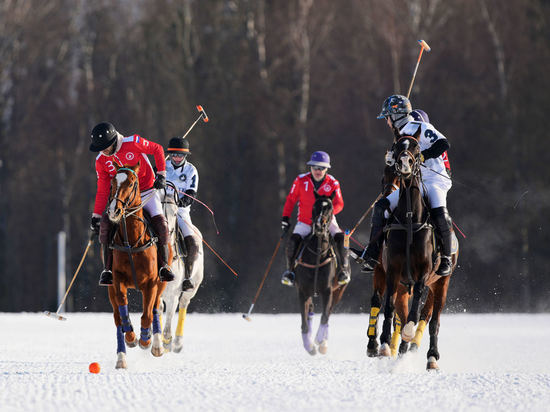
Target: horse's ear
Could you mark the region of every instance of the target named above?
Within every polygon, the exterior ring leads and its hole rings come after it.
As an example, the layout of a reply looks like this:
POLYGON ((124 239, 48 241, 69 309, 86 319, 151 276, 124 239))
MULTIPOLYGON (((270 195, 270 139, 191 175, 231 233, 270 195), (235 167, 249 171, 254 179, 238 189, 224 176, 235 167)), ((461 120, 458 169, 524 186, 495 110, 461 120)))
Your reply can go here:
POLYGON ((140 161, 138 161, 138 163, 134 166, 132 168, 136 174, 139 172, 140 166, 140 161))
POLYGON ((113 166, 115 167, 115 171, 119 172, 117 171, 119 170, 121 166, 117 163, 116 162, 112 162, 113 166))
POLYGON ((331 201, 333 200, 336 194, 336 191, 333 191, 329 197, 330 197, 331 201))

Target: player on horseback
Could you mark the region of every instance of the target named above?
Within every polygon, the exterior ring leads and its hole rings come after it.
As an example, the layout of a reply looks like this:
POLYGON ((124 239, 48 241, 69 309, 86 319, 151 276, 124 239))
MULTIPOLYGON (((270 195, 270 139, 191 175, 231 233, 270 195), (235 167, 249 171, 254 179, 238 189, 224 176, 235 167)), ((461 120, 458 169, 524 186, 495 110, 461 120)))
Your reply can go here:
POLYGON ((92 142, 89 148, 91 152, 100 152, 96 158, 95 165, 97 177, 97 190, 91 224, 91 230, 99 236, 102 247, 104 269, 100 276, 99 285, 106 286, 113 284, 112 264, 113 253, 109 245, 113 231, 111 222, 105 212, 110 192, 111 180, 116 174, 115 164, 119 166, 134 166, 141 162, 138 175, 141 197, 145 199, 143 208, 147 211, 150 217, 150 222, 159 240, 158 248, 159 266, 159 278, 163 281, 170 281, 175 278, 169 267, 169 233, 166 219, 162 211, 162 206, 156 190, 166 188, 166 177, 164 151, 161 145, 147 140, 138 135, 133 135, 125 137, 118 133, 111 123, 101 122, 94 127, 91 134, 92 142), (157 169, 156 177, 147 155, 153 155, 157 169))
POLYGON ((330 231, 335 243, 340 272, 338 276, 338 283, 342 285, 349 283, 351 270, 349 265, 348 250, 344 246, 344 234, 338 225, 335 216, 343 209, 344 205, 339 182, 326 171, 330 168, 330 157, 325 151, 315 151, 307 163, 310 168, 310 172, 298 176, 295 180, 285 202, 281 224, 283 235, 287 233, 290 227, 290 217, 297 201, 298 203, 298 221, 295 226, 293 233, 288 242, 286 259, 287 267, 280 281, 285 285, 290 286, 294 285, 295 275, 293 270, 297 253, 302 240, 312 232, 312 210, 315 199, 315 191, 318 195, 327 196, 334 194, 333 205, 333 216, 330 226, 330 231))
POLYGON ((181 137, 173 137, 169 142, 167 150, 170 157, 170 162, 166 165, 167 180, 172 182, 176 187, 179 194, 178 213, 177 218, 178 226, 182 233, 187 255, 184 261, 185 271, 185 278, 182 284, 182 290, 185 291, 193 288, 194 286, 190 279, 192 272, 194 263, 198 257, 199 249, 199 245, 193 229, 190 214, 190 207, 197 195, 199 177, 195 166, 186 160, 187 156, 191 154, 188 140, 181 137))
MULTIPOLYGON (((431 219, 440 236, 441 242, 441 262, 436 273, 441 276, 448 276, 451 272, 452 221, 446 206, 446 196, 452 185, 448 170, 450 169, 446 154, 450 146, 445 136, 430 123, 427 114, 420 110, 412 111, 411 104, 407 97, 400 95, 392 95, 385 100, 378 119, 386 119, 388 125, 397 139, 402 136, 412 136, 418 139, 421 149, 422 173, 422 188, 429 201, 431 219)), ((377 201, 373 211, 369 245, 364 249, 362 257, 364 262, 362 272, 371 272, 378 263, 383 237, 382 233, 387 218, 397 205, 400 191, 396 190, 388 196, 377 201)), ((386 155, 386 164, 392 166, 395 161, 391 149, 386 155)))

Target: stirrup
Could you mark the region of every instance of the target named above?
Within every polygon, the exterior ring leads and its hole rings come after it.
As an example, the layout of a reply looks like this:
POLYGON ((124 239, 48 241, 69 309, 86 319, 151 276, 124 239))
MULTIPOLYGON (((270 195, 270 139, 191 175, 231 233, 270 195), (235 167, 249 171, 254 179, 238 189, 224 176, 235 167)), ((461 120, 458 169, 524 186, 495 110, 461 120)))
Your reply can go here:
POLYGON ((376 259, 369 257, 368 256, 366 260, 361 267, 361 272, 364 273, 371 273, 373 272, 375 268, 379 263, 376 259))
POLYGON ((162 282, 166 282, 173 281, 175 278, 174 274, 173 274, 170 269, 167 265, 160 268, 158 276, 162 282))
POLYGON ((349 283, 351 279, 350 275, 343 271, 342 270, 338 276, 338 284, 342 286, 343 285, 345 285, 349 283))
POLYGON ((100 278, 98 284, 101 286, 109 286, 113 284, 113 275, 111 270, 105 269, 101 272, 100 278))
POLYGON ((182 291, 186 291, 194 288, 194 286, 190 279, 184 279, 182 283, 182 291))
POLYGON ((288 270, 286 270, 283 274, 281 281, 282 284, 288 286, 293 286, 295 281, 295 275, 292 271, 288 270))
POLYGON ((445 277, 450 275, 452 270, 452 265, 451 258, 447 256, 441 256, 440 259, 440 263, 438 268, 436 272, 436 274, 440 276, 445 277))

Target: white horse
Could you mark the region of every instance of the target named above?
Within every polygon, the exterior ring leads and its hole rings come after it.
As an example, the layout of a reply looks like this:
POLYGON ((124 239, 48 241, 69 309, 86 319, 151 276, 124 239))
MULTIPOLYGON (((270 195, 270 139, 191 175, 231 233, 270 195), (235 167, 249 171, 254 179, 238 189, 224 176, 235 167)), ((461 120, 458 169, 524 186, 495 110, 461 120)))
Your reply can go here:
POLYGON ((190 279, 193 284, 193 288, 182 292, 182 283, 184 279, 185 270, 182 251, 177 241, 177 215, 178 209, 174 197, 168 194, 162 200, 170 232, 170 240, 174 254, 171 266, 171 269, 175 276, 174 280, 166 283, 166 287, 161 297, 161 304, 165 303, 165 315, 163 332, 162 337, 165 351, 173 351, 178 353, 182 350, 183 344, 183 334, 184 324, 188 306, 191 300, 196 294, 204 276, 204 257, 201 232, 193 225, 189 222, 196 238, 199 248, 197 259, 194 263, 192 273, 190 279), (179 312, 176 330, 175 339, 173 342, 172 329, 172 320, 178 306, 179 302, 179 312))

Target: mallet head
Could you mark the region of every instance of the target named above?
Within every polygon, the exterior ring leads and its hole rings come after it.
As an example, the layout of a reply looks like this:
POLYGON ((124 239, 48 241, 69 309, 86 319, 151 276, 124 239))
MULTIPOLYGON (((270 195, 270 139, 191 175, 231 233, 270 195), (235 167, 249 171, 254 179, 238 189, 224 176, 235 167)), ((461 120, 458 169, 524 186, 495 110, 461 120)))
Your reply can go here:
POLYGON ((49 317, 62 321, 67 321, 67 318, 63 316, 58 313, 57 312, 53 313, 49 311, 44 311, 44 314, 49 317))
POLYGON ((252 319, 247 315, 249 314, 242 314, 243 319, 244 319, 250 322, 252 319))
POLYGON ((430 52, 431 50, 430 46, 427 44, 425 40, 418 40, 418 41, 421 46, 426 52, 430 52))
POLYGON ((209 119, 206 113, 201 105, 197 105, 196 107, 199 113, 201 113, 201 115, 204 123, 209 121, 209 119))

